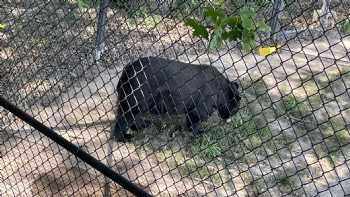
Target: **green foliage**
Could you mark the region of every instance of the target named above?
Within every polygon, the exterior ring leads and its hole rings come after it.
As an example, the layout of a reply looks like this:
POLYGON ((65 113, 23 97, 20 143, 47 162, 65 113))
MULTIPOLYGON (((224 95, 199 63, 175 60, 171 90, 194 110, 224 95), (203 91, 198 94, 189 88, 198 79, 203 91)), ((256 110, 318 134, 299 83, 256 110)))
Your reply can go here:
POLYGON ((288 96, 284 99, 285 107, 287 111, 292 110, 297 107, 298 100, 297 102, 297 99, 293 96, 295 95, 290 95, 288 96))
POLYGON ((194 14, 192 13, 196 12, 194 8, 198 7, 201 3, 199 0, 175 0, 174 5, 172 6, 176 16, 187 15, 191 13, 194 14))
POLYGON ((205 27, 201 24, 197 23, 197 21, 193 19, 188 19, 190 20, 187 20, 185 24, 188 26, 189 26, 193 27, 194 31, 193 32, 193 36, 198 37, 204 38, 208 39, 209 37, 208 32, 205 27))
POLYGON ((110 3, 110 7, 112 8, 116 8, 126 10, 130 11, 129 10, 131 9, 129 5, 128 7, 128 0, 109 0, 111 1, 110 3))
POLYGON ((85 8, 89 8, 89 7, 93 6, 93 5, 98 3, 98 0, 77 0, 78 7, 81 9, 85 8))
POLYGON ((254 8, 248 7, 243 7, 240 11, 238 16, 227 16, 222 8, 216 7, 204 7, 202 14, 205 19, 208 26, 206 26, 197 20, 192 18, 188 19, 185 24, 193 29, 193 36, 195 37, 204 38, 209 40, 209 48, 211 49, 220 48, 224 40, 233 41, 240 41, 244 50, 249 50, 255 47, 256 32, 258 29, 266 32, 271 30, 269 26, 265 24, 264 20, 256 20, 256 13, 254 8))
POLYGON ((193 143, 191 148, 194 155, 196 155, 202 158, 211 159, 215 158, 221 155, 222 149, 222 148, 216 141, 213 136, 207 134, 199 138, 197 138, 194 143, 193 143))
POLYGON ((338 26, 341 32, 346 33, 350 33, 350 19, 346 19, 348 20, 345 20, 338 24, 340 25, 338 26))
POLYGON ((141 20, 144 25, 149 28, 154 28, 157 24, 161 22, 162 18, 162 16, 158 15, 149 14, 145 11, 147 10, 142 10, 144 11, 139 11, 134 13, 133 16, 128 18, 127 21, 130 26, 134 26, 139 23, 137 22, 139 21, 140 23, 140 19, 143 19, 141 20))
POLYGON ((0 30, 5 29, 6 28, 6 24, 0 23, 0 30))
POLYGON ((80 8, 85 8, 89 7, 90 1, 88 0, 77 0, 78 6, 80 8))
POLYGON ((215 6, 219 7, 223 7, 225 3, 225 0, 211 0, 210 2, 215 6))

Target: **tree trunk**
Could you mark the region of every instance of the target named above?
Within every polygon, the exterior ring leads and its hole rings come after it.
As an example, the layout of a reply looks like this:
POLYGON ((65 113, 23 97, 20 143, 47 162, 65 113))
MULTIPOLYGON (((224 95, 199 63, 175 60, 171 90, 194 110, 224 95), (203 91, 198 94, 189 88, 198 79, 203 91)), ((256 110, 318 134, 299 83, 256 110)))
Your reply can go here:
POLYGON ((95 57, 96 61, 99 61, 105 49, 105 38, 107 22, 107 11, 109 4, 109 0, 101 0, 100 2, 98 16, 97 27, 96 46, 96 52, 95 57))
POLYGON ((280 30, 280 24, 279 19, 282 13, 284 5, 283 0, 274 0, 273 5, 272 17, 269 24, 271 28, 271 34, 269 35, 272 35, 272 42, 275 43, 277 42, 277 34, 280 30))
POLYGON ((322 5, 321 9, 317 10, 314 11, 313 16, 313 20, 312 18, 313 23, 319 23, 320 25, 323 29, 327 29, 331 28, 335 25, 336 17, 337 19, 336 13, 335 11, 331 11, 330 8, 330 6, 331 0, 322 0, 322 5))

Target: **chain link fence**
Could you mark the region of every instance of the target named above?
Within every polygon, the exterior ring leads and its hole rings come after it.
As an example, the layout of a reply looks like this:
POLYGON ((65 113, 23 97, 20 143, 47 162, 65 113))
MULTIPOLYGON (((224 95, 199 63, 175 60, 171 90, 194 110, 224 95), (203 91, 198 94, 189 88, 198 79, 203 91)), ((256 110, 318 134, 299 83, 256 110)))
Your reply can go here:
MULTIPOLYGON (((228 122, 223 122, 216 111, 200 125, 203 134, 195 135, 186 128, 186 118, 167 115, 149 117, 150 124, 147 128, 127 131, 135 137, 126 142, 116 142, 112 152, 111 168, 152 195, 158 196, 350 196, 350 90, 350 36, 349 0, 302 1, 298 0, 258 0, 254 1, 186 0, 110 0, 107 12, 106 30, 101 53, 96 54, 96 42, 99 1, 77 0, 2 0, 0 6, 0 95, 102 162, 107 163, 110 132, 118 117, 123 116, 118 112, 118 83, 124 67, 141 58, 150 56, 194 64, 211 65, 205 72, 217 70, 226 78, 239 84, 240 102, 239 109, 228 122), (226 13, 236 14, 243 5, 255 7, 259 16, 272 26, 272 32, 269 36, 258 32, 257 46, 274 43, 279 45, 278 51, 265 57, 259 56, 255 51, 245 52, 236 42, 226 43, 221 49, 207 51, 208 42, 192 37, 190 28, 183 24, 189 17, 200 16, 202 7, 216 4, 224 5, 226 13)), ((105 180, 102 174, 0 107, 0 196, 100 196, 104 193, 105 180)), ((132 194, 116 184, 111 184, 111 196, 131 196, 132 194)), ((179 75, 197 74, 185 69, 179 75)), ((182 95, 185 88, 176 88, 182 95)), ((135 95, 133 90, 124 96, 135 95)), ((173 87, 175 82, 166 84, 173 87)))

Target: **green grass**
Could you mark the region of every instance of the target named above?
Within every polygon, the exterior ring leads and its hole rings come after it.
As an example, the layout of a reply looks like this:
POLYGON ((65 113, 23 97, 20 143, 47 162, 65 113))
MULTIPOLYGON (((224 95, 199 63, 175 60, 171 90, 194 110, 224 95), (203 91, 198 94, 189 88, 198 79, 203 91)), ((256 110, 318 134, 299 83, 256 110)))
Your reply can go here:
POLYGON ((259 79, 252 84, 252 86, 258 96, 261 95, 265 94, 268 88, 267 84, 265 83, 263 79, 259 78, 261 79, 259 79))
POLYGON ((231 122, 224 125, 216 125, 210 122, 203 124, 204 129, 208 131, 204 135, 198 138, 192 143, 191 148, 192 155, 202 160, 211 160, 219 158, 234 160, 241 159, 239 160, 244 160, 243 155, 248 152, 258 152, 262 149, 267 148, 274 153, 281 146, 285 146, 287 142, 283 135, 274 136, 270 128, 266 123, 265 117, 262 115, 253 115, 246 106, 237 114, 233 117, 231 122), (275 144, 274 146, 268 145, 270 143, 275 144))
MULTIPOLYGON (((214 160, 220 158, 235 160, 241 158, 246 152, 253 151, 258 152, 265 148, 271 152, 275 152, 282 148, 286 147, 291 141, 283 134, 276 131, 272 131, 268 122, 274 120, 278 117, 284 118, 289 116, 294 128, 296 128, 297 136, 304 135, 310 129, 314 129, 316 121, 312 116, 312 112, 313 106, 320 105, 321 101, 320 94, 316 94, 308 98, 307 100, 299 98, 292 93, 288 83, 281 84, 279 88, 283 96, 281 101, 277 104, 279 112, 274 111, 271 106, 265 109, 259 106, 270 104, 265 100, 264 96, 268 96, 267 90, 267 86, 261 78, 252 82, 244 81, 243 86, 247 89, 244 93, 245 97, 241 104, 242 108, 232 119, 231 123, 225 124, 221 124, 218 122, 209 121, 201 125, 206 133, 193 141, 190 146, 190 151, 193 157, 203 160, 214 160), (249 102, 250 98, 257 99, 253 102, 249 102), (293 123, 297 121, 300 123, 293 123)), ((325 123, 318 128, 320 129, 309 133, 310 137, 318 140, 322 134, 326 136, 334 135, 333 130, 344 129, 344 123, 333 117, 329 123, 325 123)), ((304 83, 304 87, 308 94, 312 94, 318 91, 316 83, 308 81, 304 83)), ((345 139, 342 141, 348 140, 348 135, 340 132, 338 138, 345 139)), ((331 140, 330 144, 334 143, 331 140)))
MULTIPOLYGON (((322 105, 322 93, 318 91, 317 83, 309 82, 305 82, 305 91, 309 96, 307 99, 296 96, 288 84, 286 84, 278 87, 283 95, 279 102, 275 103, 278 108, 278 113, 272 105, 266 98, 270 96, 267 90, 267 86, 263 80, 258 80, 251 84, 245 82, 245 90, 241 105, 241 110, 233 116, 231 123, 224 123, 210 120, 202 124, 203 129, 206 130, 205 134, 190 141, 185 154, 180 154, 169 151, 165 152, 167 162, 172 162, 171 166, 178 169, 181 175, 185 177, 189 176, 208 181, 221 186, 223 180, 229 180, 229 176, 222 175, 216 168, 207 167, 223 160, 232 161, 236 161, 240 163, 252 164, 258 162, 257 156, 262 156, 274 154, 279 155, 279 150, 283 149, 291 152, 300 146, 295 143, 296 138, 306 134, 314 144, 313 149, 318 157, 323 158, 329 156, 330 160, 339 161, 340 156, 344 157, 340 151, 350 140, 350 133, 345 129, 345 124, 340 115, 334 117, 320 125, 315 119, 312 119, 312 110, 316 107, 322 105), (292 124, 295 133, 292 137, 288 135, 288 131, 280 131, 273 126, 269 125, 269 121, 274 121, 278 118, 292 124), (316 93, 314 96, 309 95, 316 93)), ((275 180, 278 184, 282 192, 287 193, 296 187, 297 182, 294 176, 290 177, 294 172, 291 168, 292 173, 282 174, 275 180)), ((256 181, 252 182, 254 189, 261 192, 265 190, 266 186, 261 182, 256 181)), ((169 128, 171 124, 159 124, 159 129, 164 129, 169 128)))
POLYGON ((283 99, 285 107, 285 108, 287 111, 291 111, 297 107, 298 101, 294 95, 291 94, 289 95, 283 99))
POLYGON ((215 158, 222 155, 222 148, 218 142, 215 139, 214 140, 212 135, 205 134, 204 136, 195 140, 191 147, 193 153, 198 156, 202 158, 211 159, 215 158))
POLYGON ((190 177, 188 176, 199 178, 197 179, 206 180, 212 182, 213 184, 220 185, 229 180, 229 177, 219 172, 212 167, 210 167, 208 163, 204 165, 202 161, 194 158, 190 158, 186 157, 184 153, 178 151, 178 152, 174 151, 174 149, 170 148, 169 149, 163 150, 157 153, 157 155, 158 161, 162 162, 166 162, 170 169, 177 169, 181 176, 184 177, 190 177))
MULTIPOLYGON (((211 160, 221 158, 232 160, 240 159, 246 161, 251 159, 247 158, 242 157, 248 152, 263 153, 263 149, 269 149, 270 152, 275 152, 282 147, 287 146, 287 140, 285 136, 281 134, 277 135, 273 133, 267 121, 272 121, 276 119, 276 115, 272 109, 271 105, 266 109, 258 108, 258 106, 270 105, 265 96, 269 96, 267 92, 267 86, 263 80, 256 80, 252 85, 245 81, 243 85, 247 88, 245 94, 244 92, 245 97, 241 102, 242 109, 237 114, 232 117, 231 123, 221 124, 209 121, 201 125, 207 132, 202 136, 196 139, 191 146, 191 152, 193 157, 197 157, 202 160, 211 160), (256 101, 252 103, 247 104, 251 97, 255 97, 256 101), (257 93, 261 96, 256 97, 257 93)), ((297 101, 288 97, 287 106, 291 109, 295 108, 297 101)))
POLYGON ((213 168, 207 165, 201 165, 195 162, 195 160, 191 159, 189 160, 184 161, 186 162, 180 163, 178 164, 177 168, 179 171, 182 177, 186 177, 190 176, 195 177, 201 180, 206 180, 213 183, 214 184, 219 186, 228 181, 229 181, 229 177, 219 172, 213 168))

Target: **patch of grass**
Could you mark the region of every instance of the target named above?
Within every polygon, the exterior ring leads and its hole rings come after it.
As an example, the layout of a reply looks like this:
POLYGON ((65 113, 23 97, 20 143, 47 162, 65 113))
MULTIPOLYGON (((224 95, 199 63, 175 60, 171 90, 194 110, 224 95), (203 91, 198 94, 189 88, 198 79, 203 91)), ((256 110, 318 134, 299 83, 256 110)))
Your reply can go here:
POLYGON ((259 79, 252 84, 252 86, 255 91, 257 96, 259 96, 265 94, 267 91, 268 87, 267 85, 261 77, 260 79, 259 79))
POLYGON ((283 100, 282 104, 282 106, 280 102, 280 107, 277 107, 282 111, 280 112, 281 114, 288 113, 285 115, 290 115, 293 120, 295 120, 299 119, 303 117, 303 119, 310 119, 309 115, 310 115, 311 108, 309 105, 309 101, 307 100, 301 102, 292 94, 291 94, 281 99, 283 100))
MULTIPOLYGON (((273 120, 277 117, 273 110, 265 110, 271 108, 271 104, 268 104, 263 96, 268 97, 267 86, 261 78, 252 82, 243 79, 243 89, 247 89, 244 93, 244 97, 241 102, 242 109, 231 118, 231 123, 220 125, 209 121, 202 125, 207 132, 202 136, 194 141, 191 146, 191 150, 192 154, 202 160, 212 160, 220 157, 225 159, 246 161, 251 162, 251 160, 244 159, 243 155, 253 151, 254 154, 266 154, 263 149, 269 149, 269 152, 276 152, 281 146, 285 146, 287 142, 284 135, 274 136, 268 122, 273 120), (263 105, 268 106, 264 109, 263 105), (272 146, 267 144, 275 144, 272 146), (254 99, 254 102, 249 101, 254 99)), ((293 96, 294 100, 289 99, 288 108, 295 108, 297 101, 293 96)))
POLYGON ((225 182, 229 180, 229 177, 220 173, 220 172, 213 168, 207 165, 204 165, 197 162, 193 159, 188 159, 177 163, 177 168, 179 171, 182 177, 189 177, 187 176, 195 177, 201 180, 206 180, 211 182, 216 185, 221 185, 225 182))
POLYGON ((296 108, 297 106, 298 101, 297 101, 296 97, 292 94, 289 95, 283 99, 285 107, 286 110, 289 111, 290 111, 296 108))
POLYGON ((202 158, 211 159, 215 158, 221 155, 222 153, 222 148, 219 144, 217 140, 212 135, 208 134, 203 134, 205 135, 201 137, 196 139, 192 145, 191 147, 192 151, 193 154, 202 158))
POLYGON ((223 183, 228 181, 230 177, 226 175, 221 173, 215 168, 211 167, 209 163, 204 164, 202 160, 198 159, 198 157, 190 158, 186 157, 185 154, 180 151, 174 151, 173 148, 168 148, 158 152, 157 157, 160 162, 166 162, 170 169, 177 169, 182 177, 193 177, 197 178, 201 180, 205 180, 217 185, 222 185, 223 183))
POLYGON ((270 100, 267 96, 268 96, 268 91, 267 93, 268 87, 268 86, 265 82, 261 77, 253 81, 247 78, 243 78, 241 81, 242 88, 244 91, 245 99, 249 102, 253 101, 258 100, 262 103, 263 103, 270 100))
POLYGON ((134 17, 129 17, 127 20, 128 25, 132 27, 135 27, 137 23, 138 23, 142 21, 142 24, 146 26, 145 27, 149 28, 153 28, 162 21, 162 16, 154 14, 149 14, 144 10, 142 10, 135 13, 134 17))
POLYGON ((216 125, 210 122, 203 124, 203 128, 208 131, 204 135, 196 139, 191 146, 191 151, 194 156, 198 156, 199 159, 206 160, 211 160, 220 157, 232 160, 243 159, 243 155, 247 152, 264 152, 259 149, 262 148, 268 148, 273 152, 277 151, 277 148, 268 146, 264 146, 264 144, 273 143, 280 145, 285 145, 286 143, 285 137, 281 135, 273 137, 273 135, 270 127, 262 114, 254 116, 246 106, 240 112, 233 117, 231 123, 223 125, 216 125))

